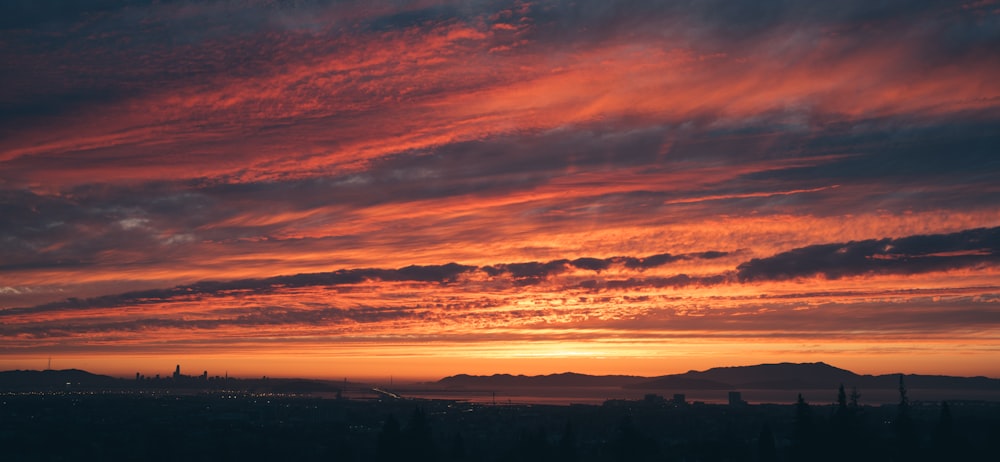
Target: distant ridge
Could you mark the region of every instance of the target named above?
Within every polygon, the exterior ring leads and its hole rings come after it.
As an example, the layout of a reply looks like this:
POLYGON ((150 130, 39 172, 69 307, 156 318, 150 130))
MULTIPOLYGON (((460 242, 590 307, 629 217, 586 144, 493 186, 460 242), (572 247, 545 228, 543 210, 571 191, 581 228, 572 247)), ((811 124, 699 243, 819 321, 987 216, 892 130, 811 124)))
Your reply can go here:
POLYGON ((48 389, 59 388, 66 388, 68 383, 70 387, 100 387, 111 386, 121 381, 109 376, 93 374, 89 372, 77 369, 67 369, 65 370, 22 370, 0 371, 0 389, 7 390, 30 389, 44 388, 48 389))
MULTIPOLYGON (((900 374, 862 375, 821 362, 813 363, 785 363, 713 368, 703 371, 693 371, 656 377, 621 375, 591 375, 569 372, 534 376, 503 374, 484 376, 461 374, 442 378, 434 384, 447 388, 484 390, 515 387, 609 387, 656 391, 737 390, 791 390, 828 389, 842 384, 846 387, 891 390, 897 387, 900 374)), ((34 390, 118 388, 132 386, 133 380, 116 378, 76 369, 61 370, 22 370, 0 371, 0 390, 34 390)), ((906 385, 912 389, 939 389, 1000 391, 1000 379, 981 377, 960 377, 937 375, 904 374, 906 385)), ((239 379, 246 385, 281 392, 325 392, 339 390, 341 384, 322 380, 296 379, 239 379)), ((165 386, 172 387, 193 385, 183 383, 172 385, 168 378, 161 383, 155 381, 152 386, 165 386)))
MULTIPOLYGON (((572 373, 530 376, 503 374, 480 376, 463 374, 442 378, 437 384, 450 387, 479 388, 504 387, 618 387, 630 389, 689 391, 698 390, 752 390, 756 389, 785 390, 825 389, 841 385, 866 389, 893 389, 897 388, 900 374, 862 375, 821 362, 813 363, 784 363, 712 368, 704 371, 690 371, 685 373, 651 377, 616 375, 597 376, 572 373)), ((981 377, 960 377, 932 375, 904 374, 907 387, 918 389, 953 389, 1000 390, 1000 379, 981 377)))
MULTIPOLYGON (((705 371, 691 371, 681 374, 669 375, 629 386, 629 388, 659 389, 666 388, 678 388, 677 385, 686 382, 702 382, 715 384, 715 389, 796 389, 827 388, 840 384, 857 383, 858 374, 820 362, 815 363, 785 363, 713 368, 705 371)), ((893 375, 894 379, 898 381, 898 375, 893 375)))
POLYGON ((446 377, 438 381, 437 384, 453 387, 545 387, 549 386, 558 387, 621 387, 628 384, 636 384, 650 379, 648 377, 621 375, 607 375, 597 376, 568 372, 564 373, 533 376, 502 374, 496 374, 489 376, 482 376, 462 374, 446 377))
POLYGON ((20 370, 0 371, 0 391, 53 391, 76 390, 115 390, 135 388, 205 390, 236 386, 279 393, 332 393, 342 391, 343 382, 329 380, 268 378, 260 379, 226 379, 224 384, 206 380, 202 380, 198 377, 183 376, 179 379, 170 376, 142 381, 100 375, 77 369, 65 370, 20 370))

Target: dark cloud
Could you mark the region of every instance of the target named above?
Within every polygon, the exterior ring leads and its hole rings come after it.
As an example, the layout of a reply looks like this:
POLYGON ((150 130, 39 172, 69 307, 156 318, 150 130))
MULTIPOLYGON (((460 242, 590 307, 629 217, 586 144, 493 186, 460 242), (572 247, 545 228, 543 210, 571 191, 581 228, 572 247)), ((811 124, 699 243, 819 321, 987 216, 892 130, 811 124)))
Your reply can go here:
POLYGON ((812 153, 851 153, 818 165, 805 166, 747 174, 746 179, 769 179, 817 182, 843 182, 876 180, 896 186, 907 184, 919 185, 929 180, 940 180, 945 177, 985 184, 987 178, 1000 170, 1000 162, 994 154, 1000 142, 1000 131, 992 121, 981 121, 976 119, 988 115, 971 113, 964 120, 942 121, 903 117, 866 120, 825 126, 822 132, 801 141, 800 147, 812 153))
POLYGON ((674 255, 668 253, 652 255, 644 258, 624 257, 615 257, 610 260, 632 269, 645 269, 652 268, 679 261, 697 259, 712 259, 721 258, 732 254, 730 252, 710 251, 705 252, 674 255))
POLYGON ((860 275, 891 274, 912 274, 988 265, 1000 264, 1000 227, 969 230, 951 234, 919 235, 893 239, 875 239, 837 244, 814 245, 796 249, 766 258, 753 259, 736 267, 740 281, 782 280, 806 277, 820 276, 830 279, 860 275))
POLYGON ((346 17, 358 5, 347 2, 287 0, 252 0, 240 2, 184 0, 168 1, 132 0, 12 0, 0 3, 0 31, 9 62, 16 62, 17 66, 5 66, 0 79, 0 121, 4 121, 4 128, 59 123, 66 117, 80 117, 106 105, 145 95, 201 86, 223 78, 263 76, 292 61, 306 61, 344 45, 331 30, 340 27, 337 12, 346 17), (318 34, 326 34, 327 40, 311 41, 318 34))
MULTIPOLYGON (((947 209, 957 211, 979 209, 1000 201, 1000 191, 992 187, 993 178, 1000 174, 1000 160, 993 154, 1000 146, 1000 133, 995 122, 996 115, 982 112, 956 114, 954 119, 945 121, 932 117, 897 116, 831 123, 820 122, 807 134, 793 131, 755 134, 751 136, 701 134, 674 144, 670 155, 679 161, 708 164, 718 162, 737 167, 746 161, 739 158, 749 153, 752 159, 774 159, 774 167, 752 171, 701 190, 683 190, 671 195, 667 200, 681 202, 715 196, 714 207, 735 212, 750 209, 760 212, 795 213, 804 210, 813 215, 844 215, 879 209, 895 213, 947 209), (788 195, 780 194, 788 190, 804 192, 788 195)), ((766 130, 773 126, 763 123, 749 127, 766 130)))
MULTIPOLYGON (((726 282, 731 278, 727 275, 695 276, 690 276, 686 274, 679 274, 674 276, 666 277, 636 278, 631 278, 623 280, 608 280, 603 284, 603 288, 614 290, 632 289, 641 288, 664 288, 668 287, 675 288, 693 286, 712 286, 722 284, 726 282)), ((583 287, 588 288, 597 289, 602 288, 601 284, 594 284, 593 287, 583 287)))
MULTIPOLYGON (((611 2, 597 0, 541 2, 530 14, 538 25, 538 35, 549 41, 562 42, 604 41, 622 34, 672 36, 684 44, 697 43, 701 47, 739 47, 741 43, 751 44, 755 38, 794 29, 815 34, 832 31, 847 33, 856 37, 859 43, 894 39, 905 33, 909 39, 925 39, 942 33, 942 24, 954 24, 955 28, 945 26, 946 31, 963 37, 967 46, 968 38, 976 35, 968 30, 982 28, 982 23, 975 24, 976 12, 946 0, 909 1, 899 0, 876 2, 857 0, 841 2, 816 2, 805 0, 768 0, 756 2, 737 2, 726 0, 630 0, 611 2), (972 27, 959 27, 967 20, 972 27)), ((801 34, 802 40, 810 40, 809 34, 801 34)))
POLYGON ((98 14, 116 10, 129 5, 149 5, 150 1, 141 2, 134 0, 93 0, 84 2, 73 0, 11 0, 0 3, 0 28, 7 29, 17 29, 37 27, 44 24, 75 21, 86 15, 98 14))
MULTIPOLYGON (((292 60, 305 64, 340 47, 357 46, 339 39, 349 34, 378 34, 455 21, 476 24, 513 5, 507 2, 444 2, 434 3, 283 0, 238 2, 200 1, 97 0, 88 2, 65 0, 11 0, 0 5, 0 29, 17 30, 4 41, 16 45, 18 66, 9 66, 0 78, 0 120, 73 111, 88 104, 211 81, 213 77, 263 75, 292 60), (95 102, 86 95, 100 95, 95 102)), ((857 41, 843 52, 852 53, 876 40, 921 42, 914 66, 930 66, 963 55, 997 58, 1000 24, 948 1, 822 2, 773 0, 749 4, 721 0, 684 2, 636 0, 614 2, 592 1, 543 1, 518 14, 535 25, 530 40, 543 49, 557 49, 566 44, 604 43, 622 37, 674 35, 678 46, 734 51, 742 46, 754 46, 758 41, 747 39, 794 27, 809 31, 836 31, 857 41)), ((800 43, 804 54, 814 48, 800 43)))
POLYGON ((609 267, 612 262, 610 259, 601 259, 586 257, 573 260, 569 263, 573 266, 581 269, 585 269, 593 271, 600 271, 609 267))
POLYGON ((453 263, 442 265, 433 265, 421 266, 413 265, 391 271, 386 274, 380 274, 379 279, 386 281, 404 281, 437 282, 442 283, 453 282, 463 273, 473 270, 474 267, 461 265, 453 263))
POLYGON ((89 108, 117 101, 128 96, 128 92, 123 90, 97 86, 91 87, 76 88, 61 92, 48 91, 43 94, 24 95, 23 93, 0 100, 0 121, 4 126, 0 131, 10 136, 16 135, 18 128, 30 126, 45 118, 69 113, 78 114, 85 113, 89 108))
POLYGON ((91 333, 109 333, 120 334, 162 329, 188 329, 209 331, 231 327, 252 328, 274 326, 299 326, 304 325, 327 326, 332 330, 349 330, 351 325, 410 319, 415 320, 426 320, 429 316, 427 310, 416 308, 386 308, 382 307, 334 308, 325 308, 306 310, 293 310, 275 307, 261 307, 244 314, 234 314, 226 312, 214 313, 212 319, 188 319, 154 316, 119 321, 101 322, 81 322, 77 320, 66 322, 59 320, 37 323, 30 326, 0 326, 0 331, 6 336, 25 336, 35 339, 67 337, 91 333))
MULTIPOLYGON (((678 15, 723 27, 758 30, 791 21, 827 22, 832 21, 864 22, 883 21, 903 16, 920 17, 931 11, 935 12, 957 10, 955 3, 945 0, 912 1, 898 0, 878 2, 849 1, 830 4, 811 2, 807 0, 766 0, 749 5, 725 0, 696 0, 681 2, 666 0, 624 0, 610 5, 599 0, 572 1, 549 0, 538 2, 530 9, 537 18, 560 18, 570 24, 591 25, 595 22, 617 22, 624 18, 639 19, 678 15)), ((463 2, 441 1, 437 5, 421 2, 414 8, 416 2, 394 1, 362 2, 337 0, 251 0, 239 3, 241 7, 255 9, 261 12, 325 8, 331 6, 350 7, 360 3, 372 3, 371 8, 377 11, 389 7, 399 12, 382 14, 370 20, 372 27, 393 28, 404 27, 443 17, 473 16, 512 6, 506 2, 463 2)), ((78 19, 84 16, 124 9, 171 5, 200 6, 205 9, 232 2, 188 0, 94 0, 83 2, 72 0, 7 0, 0 9, 4 19, 0 24, 11 27, 33 27, 43 23, 78 19)))
POLYGON ((495 276, 504 273, 508 274, 516 281, 520 281, 524 282, 531 281, 540 281, 551 275, 564 272, 569 261, 567 260, 555 260, 547 262, 533 262, 500 264, 483 267, 482 270, 491 276, 495 276))
POLYGON ((364 196, 373 201, 397 200, 402 197, 418 199, 467 195, 491 196, 543 185, 555 177, 563 176, 569 168, 584 171, 647 165, 656 160, 670 128, 658 126, 625 128, 613 121, 607 123, 593 124, 570 130, 511 136, 498 136, 483 140, 451 143, 436 147, 432 152, 406 152, 372 161, 364 177, 373 191, 365 191, 364 196))
MULTIPOLYGON (((74 298, 27 308, 12 308, 0 311, 0 315, 14 315, 30 312, 82 309, 161 303, 179 297, 192 298, 203 298, 226 295, 236 292, 249 292, 255 294, 267 294, 290 288, 354 285, 372 281, 401 282, 416 282, 442 284, 454 284, 465 274, 480 271, 492 277, 505 276, 510 278, 515 286, 536 284, 551 276, 565 272, 570 266, 595 272, 599 272, 613 265, 635 263, 630 268, 644 269, 682 259, 713 257, 726 253, 712 251, 666 258, 670 254, 660 254, 645 258, 627 257, 613 257, 605 259, 585 257, 572 260, 561 259, 544 262, 507 263, 480 267, 450 263, 442 265, 412 265, 396 269, 365 268, 340 270, 331 272, 301 274, 255 279, 244 279, 224 281, 205 281, 163 289, 154 289, 88 298, 74 298)), ((642 280, 654 285, 673 286, 708 283, 712 277, 701 277, 691 278, 686 275, 680 275, 672 278, 642 280)))
POLYGON ((460 17, 460 13, 458 8, 452 5, 439 5, 393 13, 374 18, 368 22, 368 28, 376 31, 395 30, 424 25, 428 23, 444 21, 460 17))
POLYGON ((590 257, 584 257, 571 260, 562 259, 545 262, 533 262, 500 264, 479 268, 490 276, 497 276, 505 273, 515 280, 530 281, 538 282, 552 275, 563 273, 570 267, 598 272, 605 270, 614 265, 620 265, 626 268, 642 270, 656 267, 682 260, 718 258, 730 254, 726 252, 711 251, 699 253, 672 255, 667 253, 654 255, 646 257, 637 257, 617 256, 603 259, 590 257))
POLYGON ((691 258, 688 256, 683 255, 677 256, 667 253, 659 254, 640 259, 630 260, 625 263, 625 267, 636 268, 647 268, 656 267, 679 260, 691 258))
MULTIPOLYGON (((835 302, 810 300, 808 309, 802 309, 802 302, 771 302, 749 304, 720 310, 711 308, 711 302, 686 304, 681 309, 669 300, 661 300, 657 309, 639 310, 628 316, 611 319, 592 319, 585 325, 615 330, 636 340, 650 337, 662 340, 665 330, 673 337, 702 336, 694 332, 711 330, 714 338, 798 338, 854 338, 860 325, 867 331, 877 329, 884 338, 920 338, 941 333, 943 328, 968 332, 971 326, 985 332, 1000 324, 1000 313, 990 307, 996 297, 969 296, 953 297, 943 304, 929 295, 942 293, 932 290, 929 294, 908 296, 905 304, 873 301, 883 294, 864 295, 863 302, 835 302)), ((362 339, 367 336, 364 324, 397 323, 475 322, 524 323, 522 329, 552 329, 551 323, 533 324, 535 320, 556 314, 565 309, 516 309, 500 311, 482 311, 475 308, 504 306, 496 299, 493 304, 474 303, 452 308, 417 303, 396 307, 365 306, 349 308, 292 309, 267 306, 212 311, 201 319, 188 319, 159 313, 118 320, 55 319, 25 324, 0 324, 0 337, 27 340, 70 338, 78 335, 124 337, 152 334, 161 329, 179 329, 209 333, 233 328, 264 332, 276 327, 282 331, 281 342, 294 342, 301 339, 315 339, 316 333, 308 328, 322 328, 322 336, 362 339)), ((459 333, 424 332, 404 335, 409 339, 422 336, 453 341, 500 336, 505 340, 520 339, 523 333, 511 332, 480 334, 473 329, 459 333)), ((654 298, 644 297, 597 297, 589 299, 596 313, 611 303, 649 302, 654 298)), ((696 283, 697 277, 664 278, 663 287, 681 287, 696 283)), ((589 335, 578 332, 552 331, 546 339, 586 339, 589 335)), ((196 341, 208 343, 224 341, 215 336, 207 335, 196 341)), ((573 307, 574 314, 592 313, 588 307, 573 307)), ((244 332, 245 338, 257 340, 252 333, 244 332)), ((13 344, 10 348, 38 348, 13 344)), ((188 342, 190 338, 171 341, 188 342)))
POLYGON ((359 284, 367 281, 420 282, 445 284, 454 282, 462 273, 473 271, 476 267, 460 265, 453 263, 442 265, 410 266, 397 269, 353 269, 322 273, 313 273, 257 279, 246 279, 226 281, 203 281, 192 284, 179 286, 167 289, 153 289, 84 299, 72 298, 64 301, 40 305, 32 308, 16 308, 0 311, 0 315, 12 315, 26 312, 125 306, 158 303, 178 297, 212 297, 240 291, 249 291, 256 294, 265 294, 288 288, 359 284))
MULTIPOLYGON (((148 183, 135 188, 124 188, 99 185, 75 188, 60 194, 43 194, 22 190, 0 190, 0 242, 0 272, 11 272, 23 269, 90 266, 103 264, 102 256, 114 252, 133 255, 132 259, 118 261, 123 268, 132 264, 161 262, 185 256, 198 245, 193 233, 199 228, 226 214, 218 212, 224 206, 209 196, 162 183, 148 183)), ((197 241, 215 237, 209 232, 200 234, 197 241)), ((227 237, 241 237, 238 233, 227 237)))

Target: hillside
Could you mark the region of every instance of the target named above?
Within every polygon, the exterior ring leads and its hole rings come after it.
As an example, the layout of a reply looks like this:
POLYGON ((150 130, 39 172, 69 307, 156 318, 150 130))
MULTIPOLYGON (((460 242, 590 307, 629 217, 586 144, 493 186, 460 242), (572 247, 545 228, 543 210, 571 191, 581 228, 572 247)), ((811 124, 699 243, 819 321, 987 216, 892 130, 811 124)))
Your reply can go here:
POLYGON ((29 390, 77 388, 97 388, 111 386, 121 382, 120 380, 109 376, 93 374, 86 371, 75 369, 65 370, 22 370, 0 371, 0 390, 29 390))
MULTIPOLYGON (((787 390, 822 389, 841 385, 866 389, 893 389, 898 387, 900 374, 862 375, 821 362, 813 363, 786 363, 714 368, 703 371, 694 371, 657 377, 645 377, 618 375, 599 376, 571 373, 531 376, 503 374, 480 376, 462 374, 443 378, 436 384, 456 388, 549 387, 618 387, 634 389, 689 391, 694 390, 750 390, 754 389, 787 390)), ((904 374, 907 387, 917 389, 955 389, 1000 390, 1000 379, 981 377, 961 377, 930 375, 904 374)))
POLYGON ((646 377, 620 375, 610 375, 598 376, 566 372, 568 373, 533 376, 502 374, 483 376, 461 374, 444 378, 435 383, 450 387, 477 388, 514 387, 622 387, 627 385, 640 383, 650 379, 646 377))

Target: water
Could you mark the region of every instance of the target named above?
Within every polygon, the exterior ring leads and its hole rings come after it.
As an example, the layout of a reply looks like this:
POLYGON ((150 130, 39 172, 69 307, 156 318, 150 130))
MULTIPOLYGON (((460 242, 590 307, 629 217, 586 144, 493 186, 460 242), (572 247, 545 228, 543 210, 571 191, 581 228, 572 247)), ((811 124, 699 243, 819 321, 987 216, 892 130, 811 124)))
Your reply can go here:
MULTIPOLYGON (((598 405, 608 400, 641 400, 648 393, 655 393, 669 400, 675 392, 684 394, 687 402, 703 402, 709 404, 728 404, 728 390, 698 390, 658 391, 624 389, 616 387, 524 387, 489 390, 454 389, 414 385, 393 387, 391 391, 407 398, 452 400, 483 404, 516 404, 561 405, 579 404, 598 405)), ((976 400, 1000 402, 1000 390, 910 389, 907 394, 912 402, 933 402, 963 400, 976 400)), ((742 399, 751 404, 791 404, 795 402, 800 391, 788 390, 733 390, 741 392, 742 399)), ((890 389, 858 390, 861 395, 859 402, 864 405, 894 404, 899 401, 898 391, 890 389)), ((816 390, 801 390, 803 397, 810 404, 822 405, 835 403, 837 398, 837 388, 816 390)), ((344 394, 349 398, 376 398, 376 394, 359 392, 344 394)))

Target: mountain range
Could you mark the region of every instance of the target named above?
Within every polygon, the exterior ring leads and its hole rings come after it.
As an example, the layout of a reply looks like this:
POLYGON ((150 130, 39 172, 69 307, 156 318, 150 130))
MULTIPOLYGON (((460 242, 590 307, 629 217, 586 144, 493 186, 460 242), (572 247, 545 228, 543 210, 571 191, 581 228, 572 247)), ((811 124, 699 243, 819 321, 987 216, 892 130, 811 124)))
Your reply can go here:
POLYGON ((532 376, 501 374, 488 376, 458 375, 443 378, 436 384, 456 388, 531 387, 618 387, 630 389, 665 390, 751 390, 755 389, 786 390, 822 389, 841 385, 866 389, 893 389, 899 387, 899 379, 902 375, 908 388, 927 389, 957 389, 1000 390, 1000 379, 981 377, 960 377, 936 375, 905 374, 862 375, 821 362, 813 363, 786 363, 716 368, 655 377, 646 377, 619 375, 604 375, 598 376, 572 373, 532 376))
MULTIPOLYGON (((714 368, 698 371, 652 377, 624 375, 591 375, 568 372, 557 374, 528 376, 522 375, 498 374, 486 376, 461 374, 443 378, 432 385, 448 389, 469 389, 492 390, 503 388, 546 388, 597 387, 668 392, 678 392, 704 390, 793 390, 828 389, 841 385, 869 390, 898 388, 901 375, 907 387, 913 389, 939 389, 1000 391, 1000 379, 981 377, 961 377, 937 375, 902 374, 862 375, 821 362, 813 363, 786 363, 714 368)), ((31 390, 76 388, 119 388, 132 386, 133 380, 116 378, 75 369, 34 371, 30 370, 0 371, 0 390, 31 390)), ((337 390, 342 384, 322 380, 300 379, 239 379, 247 385, 285 392, 291 391, 308 392, 337 390)), ((162 383, 169 385, 170 381, 166 378, 162 383)), ((189 382, 198 383, 189 377, 189 382)))

